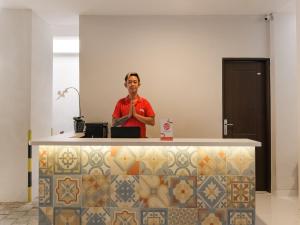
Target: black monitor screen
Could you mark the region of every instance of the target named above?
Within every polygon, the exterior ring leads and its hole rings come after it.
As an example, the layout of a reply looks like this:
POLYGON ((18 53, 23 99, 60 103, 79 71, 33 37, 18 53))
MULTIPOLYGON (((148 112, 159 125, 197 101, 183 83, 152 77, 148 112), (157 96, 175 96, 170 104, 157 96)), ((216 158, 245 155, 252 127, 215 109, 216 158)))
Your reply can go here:
POLYGON ((88 123, 84 124, 86 125, 85 136, 83 137, 88 138, 106 138, 107 136, 107 123, 88 123))
POLYGON ((140 127, 111 127, 111 138, 140 138, 140 127))

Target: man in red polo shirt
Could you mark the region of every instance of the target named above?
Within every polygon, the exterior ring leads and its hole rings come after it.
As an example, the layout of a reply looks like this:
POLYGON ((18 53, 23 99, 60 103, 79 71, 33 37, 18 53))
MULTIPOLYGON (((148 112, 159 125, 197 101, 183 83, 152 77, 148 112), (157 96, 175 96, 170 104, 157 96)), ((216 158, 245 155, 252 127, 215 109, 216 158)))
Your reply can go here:
POLYGON ((155 114, 149 102, 145 98, 138 96, 138 89, 141 85, 139 75, 136 73, 128 73, 125 77, 125 81, 124 85, 128 90, 128 96, 119 100, 116 105, 114 111, 112 115, 112 126, 136 127, 140 127, 141 132, 140 136, 145 139, 146 135, 146 124, 154 126, 155 122, 155 114))

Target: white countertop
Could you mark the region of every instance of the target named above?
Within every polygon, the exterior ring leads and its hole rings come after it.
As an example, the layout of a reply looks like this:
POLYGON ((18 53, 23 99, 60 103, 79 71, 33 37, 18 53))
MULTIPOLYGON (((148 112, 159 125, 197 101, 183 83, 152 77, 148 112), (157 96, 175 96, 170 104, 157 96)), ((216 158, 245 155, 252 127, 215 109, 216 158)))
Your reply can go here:
POLYGON ((174 138, 173 141, 162 141, 158 138, 141 138, 134 139, 98 138, 79 138, 84 135, 81 133, 73 134, 75 133, 67 133, 38 139, 32 141, 32 145, 68 145, 89 146, 93 145, 114 146, 247 146, 260 147, 262 143, 248 139, 212 139, 190 138, 174 138))

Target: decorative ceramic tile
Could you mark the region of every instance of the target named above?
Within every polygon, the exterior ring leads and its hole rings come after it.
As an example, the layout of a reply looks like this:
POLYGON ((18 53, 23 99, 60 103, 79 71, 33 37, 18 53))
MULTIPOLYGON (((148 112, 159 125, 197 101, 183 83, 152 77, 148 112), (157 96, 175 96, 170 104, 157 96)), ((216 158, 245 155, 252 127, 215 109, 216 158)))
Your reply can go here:
POLYGON ((109 208, 95 207, 97 208, 87 208, 83 209, 81 219, 81 225, 111 225, 110 210, 109 208))
POLYGON ((197 161, 198 157, 197 148, 195 147, 181 146, 177 146, 179 147, 172 147, 168 148, 168 163, 169 175, 186 176, 196 176, 197 174, 197 161))
POLYGON ((228 151, 227 158, 227 174, 230 175, 254 176, 255 176, 255 148, 251 147, 230 147, 230 150, 228 151))
POLYGON ((39 149, 39 175, 42 176, 52 176, 53 174, 53 163, 54 165, 53 158, 54 150, 53 146, 40 146, 39 149))
POLYGON ((55 208, 54 211, 54 224, 57 225, 79 225, 81 224, 80 219, 80 209, 78 208, 55 208))
POLYGON ((110 148, 112 147, 106 146, 85 146, 81 147, 81 168, 82 174, 110 175, 110 153, 111 155, 110 148))
POLYGON ((141 175, 140 178, 140 183, 139 194, 142 207, 149 208, 167 208, 169 205, 168 181, 168 176, 141 175))
POLYGON ((253 209, 228 209, 228 225, 254 225, 255 223, 255 210, 253 209))
POLYGON ((190 209, 184 208, 169 208, 168 211, 168 225, 197 225, 198 217, 198 209, 194 208, 188 208, 190 209))
POLYGON ((78 206, 79 207, 81 203, 80 199, 81 197, 81 191, 80 193, 81 187, 81 176, 64 176, 60 175, 62 176, 54 176, 54 190, 55 188, 54 197, 54 201, 55 206, 70 207, 70 206, 74 207, 78 206))
POLYGON ((110 176, 96 175, 83 175, 82 178, 82 203, 83 207, 92 207, 109 206, 109 194, 110 180, 110 176))
POLYGON ((39 210, 39 224, 42 225, 53 225, 53 208, 51 207, 40 207, 39 210))
POLYGON ((55 146, 55 156, 54 165, 55 163, 54 169, 54 173, 57 174, 80 174, 80 147, 78 146, 55 146))
POLYGON ((198 152, 198 175, 226 175, 226 149, 223 147, 199 147, 198 152))
POLYGON ((193 176, 187 177, 170 177, 169 189, 170 201, 170 206, 174 207, 187 208, 196 208, 197 206, 197 197, 196 192, 197 178, 193 176))
MULTIPOLYGON (((227 225, 226 216, 226 210, 224 209, 199 209, 199 224, 202 225, 227 225)), ((240 224, 238 225, 242 225, 244 224, 240 224)))
POLYGON ((146 146, 140 149, 140 174, 147 175, 168 175, 168 154, 166 150, 159 146, 153 146, 155 147, 150 146, 146 146))
POLYGON ((141 212, 141 225, 168 225, 168 209, 166 208, 160 208, 158 209, 152 208, 150 209, 142 209, 141 212))
POLYGON ((200 208, 226 208, 227 194, 226 190, 227 186, 226 180, 226 176, 199 176, 197 180, 197 207, 200 208))
POLYGON ((125 175, 112 175, 111 178, 111 191, 110 189, 111 197, 111 207, 126 208, 132 208, 139 207, 140 205, 138 189, 139 187, 139 177, 137 176, 125 175))
POLYGON ((130 147, 127 146, 123 147, 111 147, 111 174, 114 175, 138 175, 139 173, 139 159, 138 155, 140 147, 130 147))
POLYGON ((39 180, 39 206, 42 207, 48 206, 52 207, 53 206, 52 203, 52 177, 40 177, 39 180))
POLYGON ((230 208, 254 208, 255 206, 255 177, 233 176, 228 176, 227 179, 227 207, 230 208))
POLYGON ((139 222, 140 219, 138 210, 128 209, 113 209, 112 211, 111 224, 114 225, 137 225, 141 224, 139 222))

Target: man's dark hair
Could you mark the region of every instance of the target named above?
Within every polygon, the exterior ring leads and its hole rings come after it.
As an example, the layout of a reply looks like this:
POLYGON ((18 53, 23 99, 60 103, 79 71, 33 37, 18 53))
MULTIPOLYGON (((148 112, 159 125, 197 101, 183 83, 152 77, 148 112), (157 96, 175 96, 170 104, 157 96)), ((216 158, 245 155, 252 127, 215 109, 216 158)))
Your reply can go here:
POLYGON ((127 74, 126 74, 125 78, 125 82, 127 82, 128 78, 131 76, 135 76, 138 80, 139 84, 140 83, 140 79, 138 73, 129 73, 127 74))

